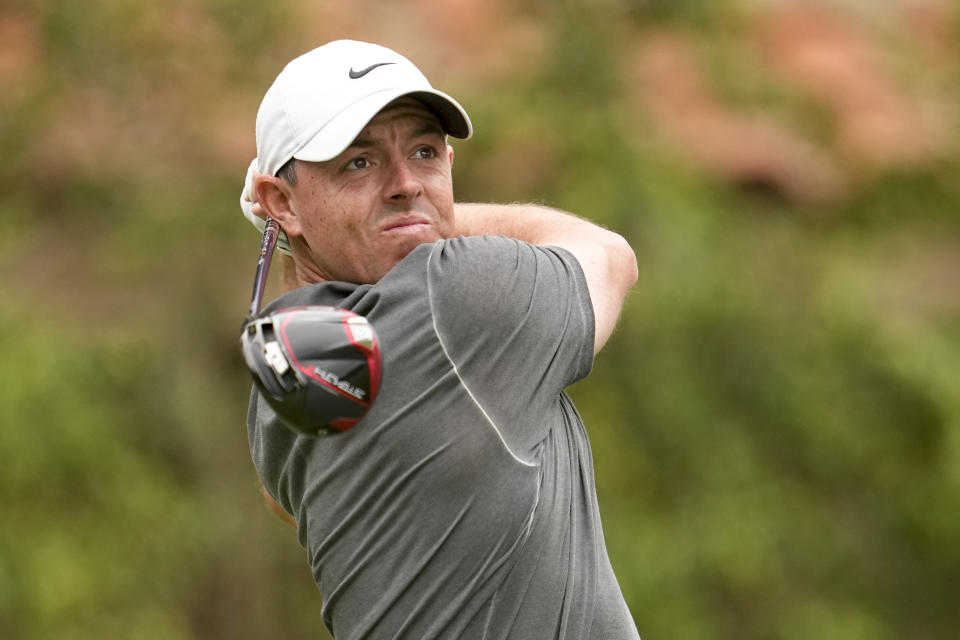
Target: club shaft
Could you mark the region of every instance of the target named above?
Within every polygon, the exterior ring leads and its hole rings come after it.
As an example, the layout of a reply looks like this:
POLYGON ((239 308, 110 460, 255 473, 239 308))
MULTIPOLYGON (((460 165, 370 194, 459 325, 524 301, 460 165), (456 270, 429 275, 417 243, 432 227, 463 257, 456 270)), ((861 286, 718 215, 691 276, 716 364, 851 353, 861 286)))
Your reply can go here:
POLYGON ((259 313, 268 277, 272 257, 279 234, 279 227, 277 222, 271 218, 267 218, 266 220, 256 272, 250 309, 250 317, 254 317, 259 313))

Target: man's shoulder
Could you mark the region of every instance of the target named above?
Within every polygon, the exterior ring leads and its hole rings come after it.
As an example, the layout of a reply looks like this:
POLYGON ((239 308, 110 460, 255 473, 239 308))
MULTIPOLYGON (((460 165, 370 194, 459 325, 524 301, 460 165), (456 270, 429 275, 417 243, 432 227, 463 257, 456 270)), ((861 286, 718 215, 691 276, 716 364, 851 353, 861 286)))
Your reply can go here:
POLYGON ((365 285, 359 285, 352 283, 332 281, 304 285, 286 292, 270 302, 264 309, 262 313, 269 313, 284 308, 314 305, 336 306, 340 307, 344 306, 344 300, 369 287, 365 285))
POLYGON ((458 236, 440 239, 433 242, 420 245, 409 254, 398 266, 408 262, 415 263, 435 260, 436 258, 453 259, 481 259, 486 256, 501 254, 505 252, 516 252, 521 245, 529 245, 519 240, 501 235, 474 235, 472 236, 458 236))
POLYGON ((479 268, 489 272, 493 265, 516 265, 516 260, 510 260, 510 256, 516 256, 523 242, 504 236, 485 236, 462 236, 440 239, 431 243, 422 244, 412 251, 377 283, 378 288, 397 286, 410 280, 418 280, 442 278, 473 277, 479 268))
POLYGON ((458 236, 437 241, 434 246, 440 251, 455 257, 461 253, 468 257, 481 257, 485 255, 497 254, 507 252, 516 252, 523 246, 532 247, 528 243, 503 235, 486 235, 458 236))
POLYGON ((584 278, 576 257, 561 247, 535 245, 504 235, 479 235, 447 238, 418 246, 377 283, 377 288, 383 290, 408 287, 429 289, 434 288, 454 289, 460 292, 532 286, 559 287, 561 281, 578 282, 584 278))

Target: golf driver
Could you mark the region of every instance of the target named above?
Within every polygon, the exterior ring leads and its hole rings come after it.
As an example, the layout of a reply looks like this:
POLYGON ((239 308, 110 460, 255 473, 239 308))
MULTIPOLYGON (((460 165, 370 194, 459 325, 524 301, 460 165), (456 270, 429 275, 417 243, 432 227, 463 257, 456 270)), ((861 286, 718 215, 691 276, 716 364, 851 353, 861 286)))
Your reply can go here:
POLYGON ((258 317, 272 257, 279 232, 277 221, 267 218, 255 278, 250 310, 241 334, 241 345, 244 358, 256 385, 265 399, 287 426, 298 432, 313 435, 325 435, 346 431, 356 424, 369 410, 378 392, 381 372, 381 359, 378 341, 373 328, 366 318, 347 310, 319 305, 286 308, 258 317))

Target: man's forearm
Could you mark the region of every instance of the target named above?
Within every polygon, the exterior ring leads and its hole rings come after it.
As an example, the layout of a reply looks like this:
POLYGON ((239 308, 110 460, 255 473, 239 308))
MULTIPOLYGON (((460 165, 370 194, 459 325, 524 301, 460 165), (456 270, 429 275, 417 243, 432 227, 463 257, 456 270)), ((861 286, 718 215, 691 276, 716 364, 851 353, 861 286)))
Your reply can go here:
POLYGON ((503 235, 534 244, 548 244, 552 238, 562 237, 565 232, 572 232, 575 228, 585 225, 596 227, 593 223, 558 210, 535 204, 500 204, 458 203, 455 207, 456 222, 458 234, 467 236, 480 235, 503 235))

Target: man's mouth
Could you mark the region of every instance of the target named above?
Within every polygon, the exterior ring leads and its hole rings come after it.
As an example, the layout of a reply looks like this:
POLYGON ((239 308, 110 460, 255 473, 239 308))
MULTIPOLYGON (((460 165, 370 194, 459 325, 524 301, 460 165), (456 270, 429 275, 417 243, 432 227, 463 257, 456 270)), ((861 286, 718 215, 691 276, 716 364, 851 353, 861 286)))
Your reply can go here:
POLYGON ((430 222, 421 216, 415 215, 403 215, 390 220, 381 227, 381 232, 402 234, 409 233, 416 233, 431 226, 430 222))

